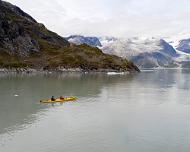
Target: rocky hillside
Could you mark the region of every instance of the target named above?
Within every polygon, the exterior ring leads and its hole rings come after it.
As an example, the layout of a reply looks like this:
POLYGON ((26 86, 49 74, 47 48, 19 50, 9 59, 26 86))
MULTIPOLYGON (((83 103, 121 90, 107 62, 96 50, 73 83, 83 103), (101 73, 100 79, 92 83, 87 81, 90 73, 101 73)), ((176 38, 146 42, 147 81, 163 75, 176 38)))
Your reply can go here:
POLYGON ((44 45, 51 45, 56 46, 59 48, 69 46, 69 44, 66 40, 54 33, 46 29, 44 25, 42 24, 37 23, 32 17, 24 12, 19 8, 9 3, 2 1, 1 0, 0 7, 0 49, 7 52, 8 54, 12 54, 20 56, 28 56, 30 53, 39 52, 44 45))
POLYGON ((97 48, 95 48, 85 45, 81 45, 77 46, 69 43, 66 39, 60 36, 55 33, 48 30, 44 25, 39 23, 29 15, 16 6, 6 2, 0 0, 0 68, 24 68, 28 67, 35 68, 54 69, 59 68, 79 68, 83 70, 91 70, 108 69, 126 71, 139 71, 137 67, 132 63, 120 58, 113 55, 107 55, 97 48))

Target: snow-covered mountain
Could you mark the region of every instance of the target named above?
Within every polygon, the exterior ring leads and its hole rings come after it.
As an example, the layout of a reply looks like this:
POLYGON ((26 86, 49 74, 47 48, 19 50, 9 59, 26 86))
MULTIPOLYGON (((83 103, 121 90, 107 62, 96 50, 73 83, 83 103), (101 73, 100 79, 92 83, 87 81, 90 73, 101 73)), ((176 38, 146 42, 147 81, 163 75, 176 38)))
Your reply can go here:
POLYGON ((179 42, 179 44, 176 49, 183 52, 190 54, 190 38, 188 39, 184 39, 179 42))
POLYGON ((179 55, 179 56, 176 60, 180 65, 181 68, 190 68, 190 35, 188 33, 190 32, 184 32, 186 33, 182 33, 178 35, 175 35, 175 37, 165 38, 169 43, 171 45, 176 49, 176 51, 179 55))
POLYGON ((105 51, 109 51, 106 53, 117 53, 117 55, 125 57, 128 56, 134 56, 138 55, 142 53, 151 53, 160 51, 161 52, 166 54, 170 56, 176 56, 176 52, 174 48, 165 41, 162 39, 157 39, 153 38, 149 39, 141 38, 127 38, 129 39, 122 38, 112 39, 111 42, 109 38, 107 41, 107 38, 100 38, 100 41, 103 47, 101 48, 105 51))
POLYGON ((154 38, 141 38, 137 37, 131 38, 126 38, 104 37, 90 37, 76 36, 72 36, 68 38, 69 41, 76 44, 87 44, 94 47, 99 47, 103 52, 108 54, 112 54, 125 58, 127 58, 133 62, 141 68, 154 68, 165 67, 169 68, 180 67, 190 67, 190 54, 188 54, 187 53, 188 51, 184 51, 178 47, 173 47, 172 44, 176 46, 180 46, 186 49, 189 49, 189 52, 190 53, 190 39, 179 41, 179 45, 178 45, 177 41, 170 41, 166 42, 164 39, 154 38), (89 37, 91 41, 89 42, 89 37), (186 46, 189 45, 189 48, 186 46))
POLYGON ((73 35, 66 38, 70 43, 78 44, 76 45, 85 44, 86 44, 93 47, 101 47, 102 46, 98 38, 96 37, 86 37, 78 35, 73 35))
POLYGON ((102 43, 102 48, 101 48, 105 53, 112 54, 126 58, 130 59, 132 61, 140 67, 142 68, 146 68, 167 67, 176 67, 179 65, 175 62, 174 57, 175 59, 178 55, 174 48, 165 41, 163 39, 149 38, 150 39, 144 38, 139 38, 135 37, 137 38, 120 38, 116 39, 116 38, 111 40, 106 38, 100 38, 100 42, 102 43))

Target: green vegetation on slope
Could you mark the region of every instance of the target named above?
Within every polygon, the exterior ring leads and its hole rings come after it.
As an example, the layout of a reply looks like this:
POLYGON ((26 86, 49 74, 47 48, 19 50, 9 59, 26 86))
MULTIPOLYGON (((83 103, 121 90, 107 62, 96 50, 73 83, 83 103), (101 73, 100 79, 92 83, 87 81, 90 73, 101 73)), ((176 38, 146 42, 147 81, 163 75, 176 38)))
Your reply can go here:
POLYGON ((129 62, 126 60, 116 56, 104 54, 102 51, 97 48, 93 48, 89 46, 85 45, 83 45, 77 46, 74 45, 60 49, 52 49, 54 48, 49 49, 49 46, 46 50, 45 46, 42 52, 38 53, 33 53, 29 55, 31 56, 25 57, 15 56, 13 57, 6 53, 0 55, 0 67, 12 68, 36 68, 53 69, 60 68, 58 67, 65 68, 78 68, 82 69, 86 71, 96 71, 100 69, 110 69, 120 71, 138 71, 138 69, 133 63, 129 62))

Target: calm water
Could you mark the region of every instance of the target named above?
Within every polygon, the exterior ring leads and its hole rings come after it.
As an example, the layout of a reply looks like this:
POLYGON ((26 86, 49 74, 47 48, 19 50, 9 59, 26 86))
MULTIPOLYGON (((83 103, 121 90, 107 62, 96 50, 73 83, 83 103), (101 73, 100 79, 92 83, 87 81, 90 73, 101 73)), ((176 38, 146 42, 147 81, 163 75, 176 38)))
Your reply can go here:
POLYGON ((94 75, 74 74, 26 75, 14 75, 0 74, 0 152, 96 152, 189 152, 190 146, 190 71, 186 70, 161 70, 159 71, 147 71, 140 74, 128 75, 117 75, 95 74, 94 75), (78 102, 64 103, 66 104, 44 105, 39 103, 39 99, 45 99, 53 95, 58 96, 63 94, 69 96, 78 96, 78 102), (19 95, 18 97, 13 95, 19 95))

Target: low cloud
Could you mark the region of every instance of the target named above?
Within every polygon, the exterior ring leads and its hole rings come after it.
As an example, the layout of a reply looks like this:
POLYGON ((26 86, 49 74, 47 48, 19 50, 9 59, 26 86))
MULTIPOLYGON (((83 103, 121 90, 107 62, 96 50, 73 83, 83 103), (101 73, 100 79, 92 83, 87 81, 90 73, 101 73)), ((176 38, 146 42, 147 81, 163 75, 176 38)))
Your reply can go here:
POLYGON ((149 0, 105 0, 80 0, 82 1, 74 0, 35 0, 29 1, 11 0, 7 0, 10 2, 17 5, 30 14, 36 19, 40 22, 42 22, 50 29, 62 35, 63 36, 67 36, 73 34, 94 35, 97 36, 118 36, 122 37, 141 36, 172 36, 179 33, 184 32, 188 32, 188 27, 190 26, 190 22, 188 20, 190 17, 190 0, 161 0, 157 1, 149 0))

